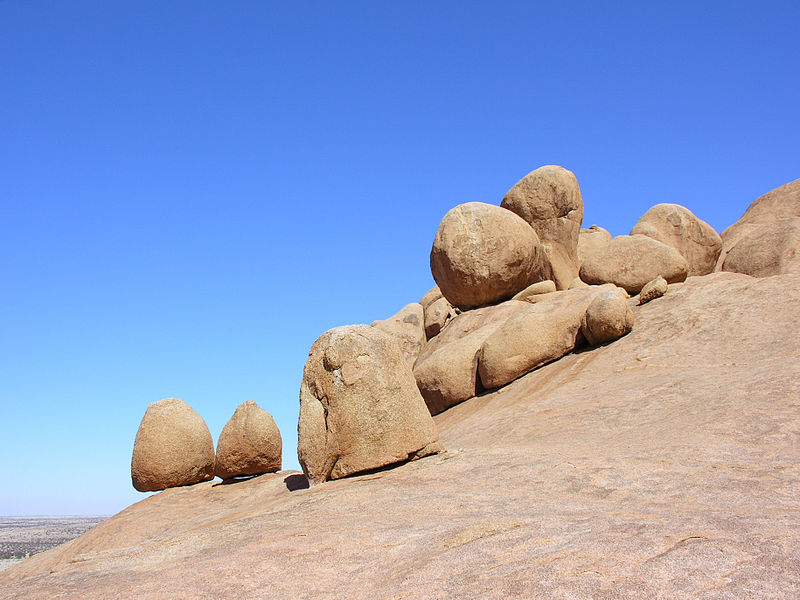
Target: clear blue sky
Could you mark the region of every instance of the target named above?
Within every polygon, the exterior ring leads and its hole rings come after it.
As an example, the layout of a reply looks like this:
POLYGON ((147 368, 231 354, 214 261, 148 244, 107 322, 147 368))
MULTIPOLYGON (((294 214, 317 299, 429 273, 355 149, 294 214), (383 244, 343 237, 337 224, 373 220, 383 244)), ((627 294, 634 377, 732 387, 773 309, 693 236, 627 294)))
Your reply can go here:
POLYGON ((597 222, 617 234, 627 233, 646 208, 663 201, 684 204, 720 231, 737 219, 755 197, 800 176, 800 3, 407 2, 319 3, 253 2, 59 2, 0 0, 0 206, 2 289, 0 296, 0 448, 4 467, 0 487, 0 514, 110 514, 142 497, 130 485, 130 458, 136 430, 148 404, 168 396, 182 397, 205 418, 215 439, 238 404, 251 398, 274 415, 284 437, 284 468, 294 468, 299 385, 308 348, 321 333, 334 326, 385 318, 432 287, 427 255, 438 224, 447 209, 467 201, 498 203, 515 181, 542 164, 561 164, 577 173, 586 206, 585 227, 597 222))

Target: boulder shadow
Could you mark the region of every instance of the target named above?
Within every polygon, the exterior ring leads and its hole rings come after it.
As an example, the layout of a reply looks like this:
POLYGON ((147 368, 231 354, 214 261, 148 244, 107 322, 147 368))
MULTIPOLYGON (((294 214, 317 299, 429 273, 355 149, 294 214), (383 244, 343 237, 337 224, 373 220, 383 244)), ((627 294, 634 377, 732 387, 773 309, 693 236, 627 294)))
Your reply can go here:
POLYGON ((304 489, 309 489, 310 485, 308 478, 303 474, 293 474, 288 476, 283 480, 289 492, 292 492, 304 489))

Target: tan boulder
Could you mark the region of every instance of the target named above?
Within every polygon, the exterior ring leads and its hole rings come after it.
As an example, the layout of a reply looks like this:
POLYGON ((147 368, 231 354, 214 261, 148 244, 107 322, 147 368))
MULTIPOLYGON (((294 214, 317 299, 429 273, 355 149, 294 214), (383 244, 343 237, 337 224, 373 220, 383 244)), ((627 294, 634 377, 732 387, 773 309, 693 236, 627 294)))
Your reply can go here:
POLYGON ((336 328, 325 333, 312 345, 301 385, 298 433, 298 458, 307 477, 317 483, 439 452, 437 429, 418 390, 411 370, 391 336, 374 327, 356 325, 336 328))
POLYGON ((587 287, 590 285, 581 280, 580 277, 575 277, 570 284, 568 289, 570 290, 583 287, 587 287))
POLYGON ((722 266, 723 271, 742 273, 756 277, 764 277, 800 271, 800 218, 788 218, 761 225, 755 226, 741 237, 728 253, 722 266))
POLYGON ((670 284, 686 280, 688 272, 688 264, 682 255, 672 247, 646 236, 638 235, 616 237, 600 251, 596 254, 588 257, 581 267, 581 279, 590 284, 612 283, 631 293, 638 293, 644 285, 658 276, 663 276, 670 284))
POLYGON ((435 415, 476 395, 481 389, 477 376, 478 360, 478 353, 485 339, 512 315, 529 306, 527 302, 510 300, 500 304, 463 312, 450 321, 445 328, 424 347, 414 367, 414 374, 420 391, 431 413, 435 415))
POLYGON ((515 295, 512 299, 515 300, 525 301, 532 296, 539 296, 537 295, 552 293, 557 291, 555 283, 551 280, 540 281, 529 286, 515 295))
POLYGON ((437 335, 440 331, 451 318, 455 317, 455 311, 446 298, 440 297, 429 305, 425 311, 425 336, 429 339, 437 335))
POLYGON ((627 334, 632 330, 634 323, 634 314, 628 302, 628 295, 621 287, 610 290, 606 290, 598 294, 592 301, 586 311, 581 328, 584 338, 593 346, 615 340, 627 334))
POLYGON ((523 220, 513 213, 497 206, 476 202, 471 202, 457 206, 448 212, 442 220, 435 238, 430 257, 431 271, 443 295, 455 307, 466 309, 497 302, 510 297, 531 283, 545 279, 542 272, 540 243, 535 231, 523 220))
POLYGON ((278 428, 270 414, 261 408, 253 401, 248 401, 239 405, 221 433, 217 444, 215 468, 215 474, 223 480, 239 476, 252 475, 280 471, 282 461, 282 439, 278 428))
POLYGON ((487 389, 501 387, 540 366, 557 359, 574 349, 580 340, 582 322, 588 307, 597 294, 614 287, 610 286, 590 286, 533 297, 533 303, 510 317, 485 338, 478 355, 478 372, 482 386, 487 389))
POLYGON ((213 441, 206 423, 188 404, 177 398, 168 398, 149 405, 141 422, 135 438, 131 467, 131 475, 134 488, 142 492, 163 490, 167 488, 188 485, 213 479, 215 458, 213 441))
POLYGON ((666 293, 668 286, 667 282, 663 277, 659 276, 645 285, 639 293, 639 306, 652 300, 662 296, 666 293))
POLYGON ((424 322, 425 320, 423 308, 420 303, 412 303, 407 305, 397 313, 387 319, 373 322, 372 326, 393 336, 399 344, 407 363, 412 367, 426 339, 424 322))
POLYGON ((592 225, 589 229, 580 229, 577 248, 577 265, 579 269, 586 257, 596 253, 611 241, 613 236, 607 230, 596 225, 592 225))
POLYGON ((785 219, 800 218, 800 178, 771 191, 755 200, 740 219, 722 232, 721 236, 723 244, 722 251, 717 262, 716 271, 722 270, 727 255, 737 243, 762 225, 773 223, 785 219))
POLYGON ((642 216, 631 231, 631 235, 640 234, 645 235, 674 248, 686 259, 689 269, 688 276, 706 275, 713 271, 722 248, 722 239, 712 226, 696 217, 691 211, 681 205, 664 203, 653 206, 642 216))
POLYGON ((529 223, 536 232, 542 245, 550 279, 554 280, 559 289, 566 289, 579 271, 577 252, 578 239, 584 212, 582 197, 576 177, 571 171, 559 166, 547 165, 532 171, 511 188, 501 202, 501 206, 512 211, 529 223))
POLYGON ((430 305, 438 299, 443 297, 440 289, 437 285, 432 288, 427 292, 422 297, 419 302, 423 309, 423 310, 427 310, 430 305))

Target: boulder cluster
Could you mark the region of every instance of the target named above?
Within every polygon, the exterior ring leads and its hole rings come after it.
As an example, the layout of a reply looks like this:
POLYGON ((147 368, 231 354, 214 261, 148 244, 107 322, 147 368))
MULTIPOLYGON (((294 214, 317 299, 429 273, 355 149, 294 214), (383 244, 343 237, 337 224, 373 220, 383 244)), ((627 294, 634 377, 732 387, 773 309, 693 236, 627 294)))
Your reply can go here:
POLYGON ((212 480, 216 476, 225 479, 278 471, 281 467, 282 439, 272 416, 251 400, 240 405, 222 431, 215 451, 212 437, 204 419, 185 402, 176 398, 168 398, 149 405, 141 422, 135 439, 131 467, 132 483, 141 492, 155 491, 212 480))
MULTIPOLYGON (((436 285, 421 298, 383 321, 335 328, 321 335, 311 347, 301 384, 297 455, 304 472, 313 484, 410 461, 442 451, 433 416, 486 390, 498 389, 584 345, 596 346, 612 342, 633 331, 635 307, 665 295, 669 285, 721 270, 767 276, 800 269, 800 179, 757 199, 740 220, 720 236, 712 227, 678 204, 659 204, 646 211, 628 235, 613 236, 602 227, 581 228, 585 208, 576 175, 560 166, 544 166, 528 174, 508 191, 499 206, 477 202, 458 205, 444 215, 433 241, 429 263, 436 285)), ((134 446, 132 473, 135 489, 147 491, 208 480, 277 471, 281 466, 281 436, 271 416, 251 401, 241 405, 221 433, 215 454, 211 435, 201 417, 180 400, 170 399, 152 404, 144 416, 134 446)))

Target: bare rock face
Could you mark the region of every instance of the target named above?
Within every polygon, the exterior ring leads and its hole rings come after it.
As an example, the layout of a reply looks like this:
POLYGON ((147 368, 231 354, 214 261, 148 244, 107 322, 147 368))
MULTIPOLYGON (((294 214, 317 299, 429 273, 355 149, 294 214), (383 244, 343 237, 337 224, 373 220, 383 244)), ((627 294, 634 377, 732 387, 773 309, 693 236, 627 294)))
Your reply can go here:
POLYGON ((525 301, 532 296, 539 296, 537 295, 552 293, 557 291, 555 283, 551 280, 540 281, 529 286, 515 295, 512 299, 515 300, 525 301))
POLYGON ((416 386, 412 372, 392 337, 376 328, 362 325, 337 327, 325 333, 313 344, 307 361, 301 386, 298 432, 298 458, 309 480, 317 483, 439 452, 437 429, 416 386))
POLYGON ((485 339, 513 314, 528 307, 529 303, 513 300, 499 304, 463 312, 455 317, 437 336, 431 339, 421 352, 413 371, 418 387, 432 415, 437 414, 476 395, 481 390, 477 375, 478 367, 478 354, 485 339))
MULTIPOLYGON (((757 238, 764 236, 763 232, 758 231, 762 225, 774 224, 784 219, 800 218, 800 178, 771 191, 755 200, 740 219, 722 232, 723 247, 716 268, 717 272, 722 270, 728 254, 740 241, 752 234, 757 238)), ((732 266, 723 270, 734 271, 732 266)))
POLYGON ((501 206, 517 214, 530 224, 537 234, 542 244, 552 280, 556 283, 558 289, 567 289, 572 280, 578 275, 579 267, 577 253, 578 239, 584 212, 582 197, 576 177, 572 172, 560 166, 548 165, 537 169, 527 175, 511 188, 501 202, 501 206))
POLYGON ((686 259, 689 269, 688 276, 699 276, 709 274, 713 271, 722 248, 722 240, 718 233, 707 223, 701 220, 685 207, 675 204, 657 204, 649 209, 639 220, 632 230, 631 235, 640 234, 645 235, 674 248, 686 259))
POLYGON ((645 285, 639 293, 639 306, 652 300, 662 296, 666 293, 668 286, 667 282, 663 277, 659 276, 645 285))
POLYGON ((437 335, 444 326, 451 318, 455 317, 455 311, 446 298, 440 297, 429 305, 425 311, 425 336, 429 339, 437 335))
POLYGON ((595 254, 610 242, 613 236, 607 230, 596 225, 592 225, 589 229, 580 229, 577 248, 577 263, 578 269, 582 265, 587 256, 595 254))
POLYGON ((467 309, 497 302, 510 297, 531 283, 546 278, 542 275, 540 243, 535 231, 521 218, 509 211, 489 204, 472 202, 457 206, 448 212, 442 220, 436 235, 430 257, 432 273, 443 295, 455 307, 467 309))
POLYGON ((627 334, 633 329, 634 321, 634 314, 628 302, 628 294, 620 288, 607 290, 600 293, 593 299, 586 312, 582 323, 581 330, 586 340, 593 346, 615 340, 627 334))
POLYGON ((248 401, 239 405, 231 418, 221 432, 217 446, 215 468, 215 474, 223 480, 239 476, 262 474, 279 471, 282 463, 282 438, 272 416, 253 401, 248 401))
POLYGON ((742 273, 756 277, 766 277, 786 273, 800 271, 800 218, 780 219, 773 223, 756 226, 743 235, 729 251, 722 266, 723 271, 742 273))
POLYGON ((672 247, 644 235, 617 236, 597 254, 587 257, 581 268, 580 278, 588 284, 612 283, 632 294, 639 292, 645 284, 657 277, 662 275, 670 284, 686 280, 688 272, 688 264, 682 255, 672 247))
POLYGON ((617 289, 609 286, 590 286, 530 298, 531 305, 508 318, 484 340, 478 356, 478 372, 482 386, 488 389, 501 387, 542 365, 562 357, 575 348, 580 339, 581 326, 587 309, 596 296, 607 289, 617 289))
POLYGON ((373 322, 371 325, 393 336, 399 345, 409 366, 413 366, 420 351, 426 340, 424 323, 425 319, 422 304, 412 303, 407 305, 397 313, 388 319, 373 322))
POLYGON ((135 439, 131 467, 132 484, 138 491, 145 492, 192 484, 213 479, 215 458, 213 441, 206 423, 188 404, 177 398, 169 398, 150 404, 141 422, 135 439))

